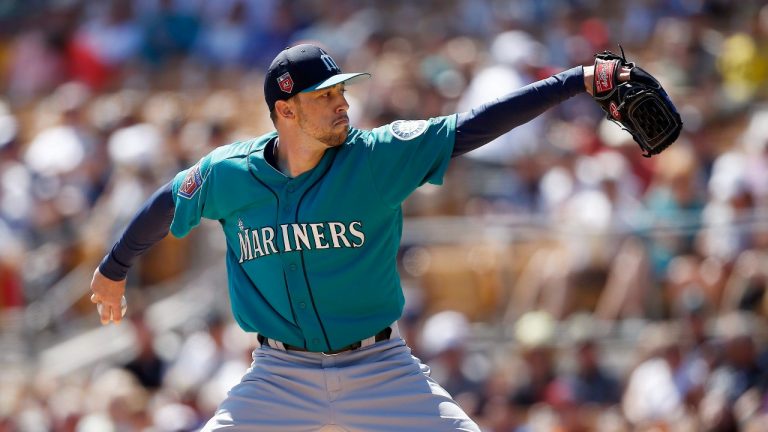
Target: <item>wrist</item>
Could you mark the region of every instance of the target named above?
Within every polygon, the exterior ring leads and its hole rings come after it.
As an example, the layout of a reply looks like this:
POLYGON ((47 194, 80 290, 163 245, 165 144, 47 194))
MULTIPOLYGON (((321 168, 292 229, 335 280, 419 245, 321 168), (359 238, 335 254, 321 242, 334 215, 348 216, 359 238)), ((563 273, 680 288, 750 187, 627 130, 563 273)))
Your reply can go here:
POLYGON ((112 252, 110 251, 102 260, 98 266, 97 269, 100 274, 106 278, 115 282, 119 282, 125 280, 129 267, 118 262, 114 257, 112 252))
POLYGON ((594 64, 589 66, 583 66, 583 75, 585 90, 591 95, 593 95, 594 73, 594 64))

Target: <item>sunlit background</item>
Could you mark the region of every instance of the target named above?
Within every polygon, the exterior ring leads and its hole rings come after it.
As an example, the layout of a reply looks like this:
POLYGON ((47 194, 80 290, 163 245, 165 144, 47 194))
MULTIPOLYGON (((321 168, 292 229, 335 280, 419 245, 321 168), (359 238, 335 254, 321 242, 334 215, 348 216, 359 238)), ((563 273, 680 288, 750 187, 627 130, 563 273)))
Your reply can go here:
POLYGON ((215 147, 271 130, 262 92, 263 71, 280 49, 303 40, 324 45, 345 71, 369 71, 374 79, 349 88, 351 124, 360 128, 463 111, 572 66, 592 64, 594 53, 623 46, 627 56, 661 79, 686 123, 680 139, 660 156, 645 160, 630 136, 608 121, 587 94, 577 96, 483 148, 453 161, 443 187, 422 187, 404 205, 406 220, 399 263, 408 303, 400 326, 415 354, 432 366, 433 374, 485 431, 765 431, 768 426, 768 295, 768 6, 760 0, 548 0, 355 1, 349 0, 1 0, 0 17, 0 431, 157 432, 194 430, 206 421, 249 364, 255 338, 233 325, 227 298, 223 237, 216 222, 205 223, 186 239, 168 238, 149 251, 129 273, 129 313, 122 326, 100 327, 87 284, 96 265, 149 194, 215 147))

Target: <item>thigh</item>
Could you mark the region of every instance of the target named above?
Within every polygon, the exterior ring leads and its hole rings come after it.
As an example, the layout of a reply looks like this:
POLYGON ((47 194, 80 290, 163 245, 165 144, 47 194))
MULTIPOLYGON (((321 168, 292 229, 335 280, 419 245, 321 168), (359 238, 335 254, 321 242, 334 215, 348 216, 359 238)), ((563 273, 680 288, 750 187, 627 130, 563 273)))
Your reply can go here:
POLYGON ((328 422, 329 403, 324 388, 325 384, 322 375, 322 369, 286 359, 290 355, 266 348, 260 348, 255 351, 253 364, 240 383, 232 388, 213 416, 201 431, 208 432, 218 431, 237 432, 276 431, 295 432, 321 430, 328 422))
POLYGON ((374 355, 370 362, 341 368, 341 391, 338 398, 331 403, 336 414, 335 420, 351 432, 400 431, 472 431, 479 432, 479 428, 440 385, 430 378, 428 367, 411 355, 410 349, 400 340, 386 342, 392 345, 382 352, 374 355))

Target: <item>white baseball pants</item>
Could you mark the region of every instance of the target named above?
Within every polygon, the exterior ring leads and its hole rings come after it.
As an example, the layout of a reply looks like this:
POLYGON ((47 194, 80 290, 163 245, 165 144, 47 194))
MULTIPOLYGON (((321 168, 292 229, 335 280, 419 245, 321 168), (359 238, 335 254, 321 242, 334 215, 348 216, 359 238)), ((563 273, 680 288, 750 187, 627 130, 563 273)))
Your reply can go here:
POLYGON ((254 361, 240 383, 233 387, 203 431, 249 432, 264 431, 306 432, 447 431, 480 431, 479 427, 472 421, 444 389, 429 377, 429 368, 412 355, 410 349, 397 334, 389 340, 379 342, 371 346, 335 355, 293 351, 283 351, 266 346, 256 349, 253 354, 254 361))

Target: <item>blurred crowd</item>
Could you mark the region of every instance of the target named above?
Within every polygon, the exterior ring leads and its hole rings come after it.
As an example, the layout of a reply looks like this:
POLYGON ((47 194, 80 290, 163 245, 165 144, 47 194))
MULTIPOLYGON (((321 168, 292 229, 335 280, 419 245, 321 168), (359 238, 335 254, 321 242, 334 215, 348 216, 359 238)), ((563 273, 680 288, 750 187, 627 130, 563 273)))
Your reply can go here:
MULTIPOLYGON (((405 203, 406 233, 399 262, 408 300, 401 326, 416 354, 432 366, 434 375, 486 431, 719 431, 768 430, 768 295, 768 6, 761 0, 547 0, 354 1, 350 0, 26 0, 0 3, 0 322, 5 337, 10 316, 22 315, 78 270, 90 273, 136 210, 155 189, 215 147, 271 130, 262 94, 263 72, 278 50, 303 40, 323 44, 345 71, 371 71, 373 80, 349 88, 351 124, 360 128, 465 111, 522 86, 575 65, 591 65, 594 53, 622 45, 627 57, 659 78, 680 110, 685 127, 678 141, 658 157, 644 159, 631 136, 609 121, 587 95, 575 97, 482 148, 453 161, 443 187, 423 186, 405 203), (408 226, 419 226, 418 235, 409 235, 408 226)), ((125 362, 104 362, 81 373, 55 377, 36 369, 32 352, 28 376, 0 381, 0 431, 184 431, 198 428, 248 366, 255 341, 218 313, 177 330, 173 350, 134 304, 127 323, 137 348, 125 362)), ((209 235, 166 240, 155 247, 130 274, 129 296, 177 279, 220 252, 209 235)), ((97 326, 85 280, 76 288, 82 298, 55 319, 60 334, 72 333, 78 322, 97 326)))

